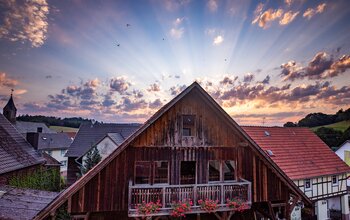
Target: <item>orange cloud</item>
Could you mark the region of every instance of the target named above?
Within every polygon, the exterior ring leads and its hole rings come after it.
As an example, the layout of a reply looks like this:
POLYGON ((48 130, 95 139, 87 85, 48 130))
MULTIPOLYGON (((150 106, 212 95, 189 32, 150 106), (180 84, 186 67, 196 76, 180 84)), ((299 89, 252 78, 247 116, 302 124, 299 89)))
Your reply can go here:
POLYGON ((321 3, 323 4, 319 4, 316 8, 309 8, 304 12, 303 17, 308 18, 306 19, 311 19, 314 15, 322 13, 325 9, 326 5, 326 3, 321 3))

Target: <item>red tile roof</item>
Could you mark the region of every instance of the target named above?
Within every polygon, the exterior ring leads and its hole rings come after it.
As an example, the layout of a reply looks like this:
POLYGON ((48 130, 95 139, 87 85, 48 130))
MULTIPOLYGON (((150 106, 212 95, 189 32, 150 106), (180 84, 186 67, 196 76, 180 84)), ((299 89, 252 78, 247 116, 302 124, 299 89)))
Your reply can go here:
POLYGON ((302 179, 320 176, 336 174, 347 172, 350 172, 350 167, 345 164, 321 139, 308 128, 292 127, 294 128, 274 127, 266 127, 242 126, 243 130, 268 154, 266 151, 271 150, 273 154, 270 158, 293 180, 302 179))

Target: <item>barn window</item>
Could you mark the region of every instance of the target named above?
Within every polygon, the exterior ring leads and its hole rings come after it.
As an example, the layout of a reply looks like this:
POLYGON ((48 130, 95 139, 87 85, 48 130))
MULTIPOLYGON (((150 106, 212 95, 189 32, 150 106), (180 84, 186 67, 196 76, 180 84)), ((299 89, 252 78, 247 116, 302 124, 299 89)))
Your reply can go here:
POLYGON ((220 161, 216 161, 212 160, 214 161, 209 161, 209 167, 208 171, 209 173, 208 178, 209 176, 209 182, 215 181, 219 181, 221 180, 220 175, 221 171, 220 166, 220 161))
POLYGON ((228 161, 224 161, 223 166, 223 171, 224 181, 233 180, 235 180, 235 162, 231 160, 226 160, 228 161))
POLYGON ((196 162, 194 161, 181 161, 180 175, 181 177, 180 183, 183 184, 195 184, 196 182, 196 162))
POLYGON ((150 184, 151 170, 151 162, 145 161, 136 161, 135 164, 135 184, 150 184))
POLYGON ((311 190, 311 180, 310 179, 306 179, 304 183, 305 187, 305 190, 311 190))
POLYGON ((158 161, 154 162, 154 184, 156 184, 169 183, 168 178, 168 162, 164 161, 158 161))
POLYGON ((195 115, 184 115, 182 116, 183 120, 183 128, 182 135, 185 136, 194 136, 195 132, 195 115))
POLYGON ((336 175, 333 175, 332 178, 332 184, 333 186, 338 185, 338 179, 336 175))

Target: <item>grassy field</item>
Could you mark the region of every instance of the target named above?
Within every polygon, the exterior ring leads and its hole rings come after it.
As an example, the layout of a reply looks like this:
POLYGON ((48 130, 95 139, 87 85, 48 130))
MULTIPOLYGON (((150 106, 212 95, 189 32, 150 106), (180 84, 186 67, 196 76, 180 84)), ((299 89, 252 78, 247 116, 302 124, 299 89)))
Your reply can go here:
POLYGON ((57 132, 77 132, 78 130, 78 128, 65 127, 61 126, 50 126, 49 128, 57 132))
POLYGON ((343 121, 332 124, 321 126, 319 126, 311 128, 311 129, 315 131, 316 130, 321 127, 325 127, 332 128, 336 130, 342 131, 343 132, 348 128, 350 127, 350 120, 346 121, 343 121))

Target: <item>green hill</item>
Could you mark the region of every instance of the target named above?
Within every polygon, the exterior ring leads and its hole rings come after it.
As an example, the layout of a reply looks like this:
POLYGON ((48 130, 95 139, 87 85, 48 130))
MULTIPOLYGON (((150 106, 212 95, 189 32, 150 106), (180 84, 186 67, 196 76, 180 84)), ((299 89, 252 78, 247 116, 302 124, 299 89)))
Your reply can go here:
POLYGON ((350 127, 350 120, 346 120, 348 121, 342 121, 335 123, 327 125, 319 126, 310 128, 314 131, 315 131, 319 128, 323 127, 332 128, 336 130, 344 132, 346 129, 350 127))
POLYGON ((77 132, 78 130, 78 128, 67 127, 61 126, 49 126, 49 128, 57 132, 77 132))

